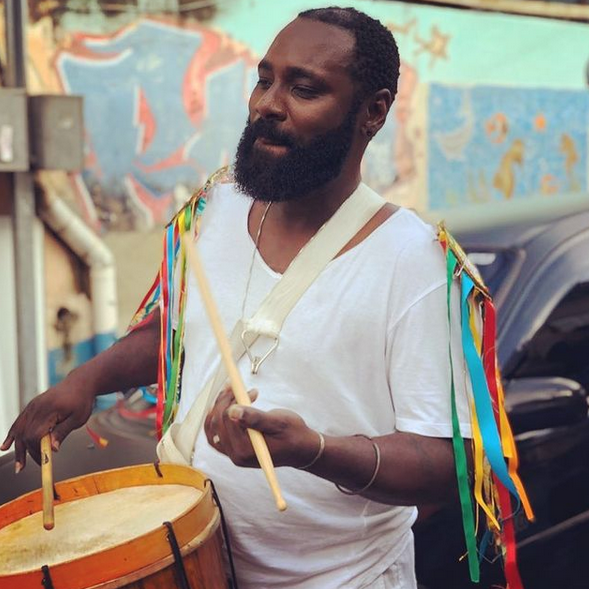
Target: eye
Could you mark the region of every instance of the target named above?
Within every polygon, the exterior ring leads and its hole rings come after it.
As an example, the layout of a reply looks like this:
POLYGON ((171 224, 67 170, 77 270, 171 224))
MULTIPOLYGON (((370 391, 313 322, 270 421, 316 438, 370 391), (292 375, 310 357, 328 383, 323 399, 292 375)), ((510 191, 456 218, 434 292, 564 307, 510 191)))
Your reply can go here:
POLYGON ((257 81, 256 86, 256 87, 264 89, 268 89, 271 85, 272 83, 269 79, 260 77, 257 81))
POLYGON ((296 85, 293 89, 293 93, 300 97, 304 99, 311 99, 317 97, 319 93, 319 91, 313 87, 296 85))

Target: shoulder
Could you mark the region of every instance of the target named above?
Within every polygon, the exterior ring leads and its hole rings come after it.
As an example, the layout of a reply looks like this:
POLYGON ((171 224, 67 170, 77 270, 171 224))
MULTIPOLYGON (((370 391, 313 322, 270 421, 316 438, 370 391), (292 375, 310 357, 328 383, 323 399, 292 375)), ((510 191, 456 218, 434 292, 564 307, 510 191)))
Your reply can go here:
POLYGON ((387 255, 393 255, 401 259, 414 260, 421 257, 432 258, 436 260, 443 260, 443 250, 438 240, 436 230, 430 225, 424 221, 414 212, 408 209, 399 206, 380 227, 378 248, 385 250, 387 255))
POLYGON ((425 222, 413 211, 400 207, 374 234, 370 250, 371 267, 383 277, 387 276, 391 296, 397 300, 401 298, 413 301, 446 284, 446 268, 445 255, 434 228, 425 222))
POLYGON ((233 176, 231 167, 225 166, 210 175, 205 183, 194 191, 191 196, 178 210, 167 225, 168 227, 177 223, 177 221, 187 214, 198 217, 208 208, 208 203, 214 200, 220 200, 214 195, 220 192, 236 192, 233 182, 233 176))
POLYGON ((200 228, 201 233, 210 229, 225 231, 229 227, 235 224, 240 224, 247 218, 251 204, 251 200, 238 191, 232 182, 216 184, 208 193, 202 213, 202 218, 200 228))

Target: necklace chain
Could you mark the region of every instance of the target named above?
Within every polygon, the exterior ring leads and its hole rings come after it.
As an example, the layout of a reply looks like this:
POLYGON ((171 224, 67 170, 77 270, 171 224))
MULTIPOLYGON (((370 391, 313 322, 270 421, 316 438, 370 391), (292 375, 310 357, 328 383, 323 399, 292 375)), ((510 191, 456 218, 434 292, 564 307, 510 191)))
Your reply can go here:
MULTIPOLYGON (((273 203, 272 201, 267 204, 260 220, 255 239, 255 243, 249 269, 247 281, 242 304, 241 317, 242 322, 244 321, 246 304, 249 293, 256 253, 259 252, 259 244, 263 226, 270 208, 273 203)), ((290 266, 301 254, 317 236, 323 229, 327 225, 328 219, 321 226, 309 240, 297 253, 289 265, 290 266)))
POLYGON ((250 284, 252 279, 253 269, 256 254, 259 250, 259 244, 263 226, 267 215, 272 204, 273 204, 271 200, 267 205, 262 215, 257 231, 254 243, 254 247, 250 264, 246 286, 242 303, 241 316, 242 322, 245 318, 245 310, 250 288, 250 284))

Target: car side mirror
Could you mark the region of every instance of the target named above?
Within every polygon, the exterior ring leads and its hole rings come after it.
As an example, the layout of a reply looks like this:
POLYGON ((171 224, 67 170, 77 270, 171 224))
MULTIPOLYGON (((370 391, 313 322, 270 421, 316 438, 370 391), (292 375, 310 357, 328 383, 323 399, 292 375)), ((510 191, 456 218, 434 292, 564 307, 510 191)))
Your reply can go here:
POLYGON ((581 384, 569 379, 558 377, 535 377, 514 379, 508 382, 505 387, 505 403, 514 434, 518 434, 531 431, 572 425, 587 419, 589 409, 587 393, 581 384))

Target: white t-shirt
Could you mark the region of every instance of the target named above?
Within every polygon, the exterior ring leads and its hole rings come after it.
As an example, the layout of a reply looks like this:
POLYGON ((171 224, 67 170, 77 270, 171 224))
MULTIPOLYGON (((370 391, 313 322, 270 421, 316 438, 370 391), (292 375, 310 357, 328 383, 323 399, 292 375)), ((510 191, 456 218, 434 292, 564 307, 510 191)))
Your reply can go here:
MULTIPOLYGON (((278 348, 263 363, 257 375, 251 375, 249 359, 244 356, 238 364, 247 388, 260 391, 255 406, 263 411, 281 407, 299 413, 310 427, 331 436, 386 435, 397 430, 431 436, 452 437, 445 265, 444 254, 431 228, 410 211, 401 208, 362 242, 330 262, 292 310, 283 325, 278 348)), ((289 509, 278 513, 261 470, 241 468, 210 446, 202 432, 196 443, 194 465, 214 480, 229 525, 238 578, 241 589, 326 589, 367 587, 397 560, 410 540, 417 509, 384 505, 358 496, 343 496, 332 483, 304 471, 286 467, 276 470, 289 509)), ((211 191, 201 227, 199 249, 225 329, 229 334, 240 316, 254 247, 246 225, 252 200, 236 192, 232 184, 223 184, 211 191)), ((219 353, 193 278, 190 274, 185 315, 185 357, 178 422, 183 420, 195 397, 219 365, 219 353)), ((256 252, 246 306, 246 318, 252 315, 279 278, 256 252)), ((464 376, 457 384, 462 435, 470 435, 464 376)), ((456 374, 464 375, 458 329, 453 342, 456 374)), ((271 343, 261 337, 254 346, 254 353, 261 356, 271 343)))

